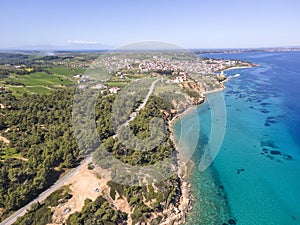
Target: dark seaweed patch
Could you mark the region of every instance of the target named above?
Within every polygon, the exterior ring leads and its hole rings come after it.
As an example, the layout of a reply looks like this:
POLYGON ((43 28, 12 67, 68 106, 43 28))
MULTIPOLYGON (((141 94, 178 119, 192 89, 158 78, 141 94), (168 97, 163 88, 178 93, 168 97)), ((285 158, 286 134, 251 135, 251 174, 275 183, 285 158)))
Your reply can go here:
POLYGON ((292 160, 292 156, 285 154, 284 153, 283 158, 286 160, 292 160))
POLYGON ((292 216, 290 217, 294 220, 296 220, 296 217, 292 216))
POLYGON ((264 152, 268 152, 268 149, 264 148, 261 150, 264 152))
POLYGON ((269 110, 265 109, 261 109, 260 112, 265 113, 265 114, 271 112, 269 110))
POLYGON ((244 171, 246 170, 242 168, 243 169, 238 169, 236 170, 237 174, 239 174, 244 171))
POLYGON ((233 225, 237 224, 235 223, 237 222, 233 219, 229 219, 228 222, 228 224, 233 225))
POLYGON ((271 149, 270 154, 275 155, 281 155, 281 152, 276 150, 272 150, 271 149))
POLYGON ((272 103, 263 102, 261 103, 260 104, 260 105, 265 107, 266 106, 272 105, 270 104, 272 103))
POLYGON ((282 151, 280 151, 279 147, 271 141, 269 140, 267 141, 263 141, 261 142, 262 150, 260 154, 263 155, 272 160, 276 160, 276 162, 281 163, 283 163, 282 160, 291 160, 293 159, 292 156, 291 156, 287 154, 283 154, 282 151))
POLYGON ((279 118, 280 119, 283 117, 281 116, 276 116, 278 117, 270 116, 268 117, 267 117, 265 122, 265 126, 270 126, 271 124, 275 124, 279 122, 279 118))

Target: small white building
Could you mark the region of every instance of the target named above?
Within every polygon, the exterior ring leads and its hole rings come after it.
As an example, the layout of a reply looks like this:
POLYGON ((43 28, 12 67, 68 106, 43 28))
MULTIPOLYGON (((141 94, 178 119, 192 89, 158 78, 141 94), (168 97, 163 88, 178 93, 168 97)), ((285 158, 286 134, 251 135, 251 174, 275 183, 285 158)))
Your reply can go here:
POLYGON ((187 81, 187 79, 186 75, 180 75, 182 76, 177 76, 175 80, 172 81, 175 83, 180 83, 186 81, 187 81))
POLYGON ((112 87, 114 88, 110 88, 109 91, 110 93, 117 94, 120 90, 120 88, 116 87, 112 87))

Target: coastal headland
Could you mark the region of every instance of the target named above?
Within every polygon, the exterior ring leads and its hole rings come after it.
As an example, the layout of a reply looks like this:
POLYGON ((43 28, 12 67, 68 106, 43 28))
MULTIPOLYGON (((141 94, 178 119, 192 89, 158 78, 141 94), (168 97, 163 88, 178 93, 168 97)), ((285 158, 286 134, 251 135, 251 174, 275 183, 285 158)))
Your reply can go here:
MULTIPOLYGON (((205 95, 217 91, 223 90, 224 86, 217 78, 218 72, 233 68, 241 68, 254 66, 253 64, 236 60, 201 59, 197 56, 191 56, 185 52, 179 52, 121 53, 105 53, 91 64, 92 69, 84 74, 78 74, 71 77, 70 81, 78 83, 77 90, 80 93, 95 91, 99 96, 95 107, 97 128, 103 144, 93 152, 93 162, 84 164, 69 181, 66 181, 62 187, 58 186, 41 204, 32 206, 29 212, 17 220, 19 224, 37 215, 43 210, 48 224, 75 224, 79 221, 87 221, 92 219, 95 212, 90 211, 91 207, 98 208, 97 220, 107 222, 135 224, 138 222, 142 224, 154 223, 163 224, 184 224, 188 212, 192 206, 192 195, 188 178, 193 162, 180 159, 180 148, 176 143, 173 135, 172 126, 180 117, 189 113, 193 108, 205 101, 205 95), (164 179, 150 174, 136 175, 123 173, 120 167, 108 167, 110 161, 102 160, 103 152, 110 152, 112 156, 124 165, 139 167, 150 167, 171 157, 172 161, 167 167, 170 171, 164 179), (145 138, 151 136, 151 131, 148 122, 159 117, 166 126, 165 137, 160 144, 148 151, 141 151, 137 149, 142 148, 134 137, 145 138), (133 138, 122 140, 112 126, 113 122, 110 116, 113 110, 121 125, 125 123, 135 132, 133 138), (89 186, 84 179, 78 179, 84 176, 89 177, 89 186), (98 77, 99 65, 103 75, 98 77), (88 195, 84 194, 83 187, 87 188, 88 195), (132 105, 123 104, 132 100, 132 105), (133 112, 135 117, 128 121, 133 112), (143 180, 148 176, 148 181, 143 180)), ((58 161, 48 167, 50 171, 58 171, 63 174, 68 172, 68 168, 74 168, 82 153, 81 149, 74 148, 72 155, 78 157, 73 163, 69 157, 63 162, 58 161)), ((8 124, 0 132, 2 138, 14 153, 12 146, 17 146, 14 134, 18 132, 19 127, 8 124)), ((49 103, 50 112, 47 116, 51 118, 51 105, 55 104, 59 105, 62 93, 69 94, 65 101, 72 101, 72 87, 64 87, 62 91, 58 89, 51 93, 53 97, 58 99, 49 103)), ((11 97, 1 100, 1 114, 6 118, 12 112, 19 113, 19 108, 11 103, 11 97)), ((32 155, 28 155, 21 147, 18 153, 21 157, 10 157, 10 160, 27 159, 23 162, 32 162, 32 155)), ((52 128, 52 124, 41 124, 32 120, 32 127, 39 127, 39 132, 48 132, 52 128)), ((16 100, 26 97, 26 105, 34 101, 34 95, 22 95, 16 93, 16 100)), ((14 211, 5 206, 1 210, 2 214, 7 216, 14 211)), ((48 105, 48 94, 40 100, 43 105, 48 105)), ((68 115, 63 121, 72 127, 72 121, 68 115)), ((6 91, 15 90, 13 85, 8 84, 4 87, 6 91)), ((45 190, 47 186, 41 186, 40 191, 45 190)), ((83 143, 84 148, 88 148, 88 143, 83 143)), ((3 157, 4 163, 7 159, 8 155, 3 157)), ((79 109, 85 106, 82 101, 79 109)), ((82 135, 75 130, 75 135, 82 135)), ((41 147, 44 140, 40 140, 41 147)))

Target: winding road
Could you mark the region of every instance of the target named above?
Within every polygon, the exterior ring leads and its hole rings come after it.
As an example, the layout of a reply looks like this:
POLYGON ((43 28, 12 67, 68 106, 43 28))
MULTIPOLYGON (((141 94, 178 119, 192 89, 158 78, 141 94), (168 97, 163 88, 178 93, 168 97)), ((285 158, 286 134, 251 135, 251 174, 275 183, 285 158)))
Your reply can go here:
POLYGON ((125 124, 128 125, 129 122, 131 121, 136 117, 138 112, 143 108, 144 108, 148 101, 148 100, 152 93, 155 87, 156 82, 157 82, 162 79, 158 79, 154 81, 153 81, 147 94, 143 101, 139 106, 130 116, 129 120, 127 120, 125 124))
POLYGON ((47 198, 48 196, 61 187, 78 171, 83 167, 87 165, 88 163, 92 162, 92 158, 93 157, 89 156, 84 160, 82 161, 80 165, 75 168, 74 168, 71 170, 65 175, 60 179, 53 185, 49 188, 43 192, 35 199, 17 211, 9 217, 2 222, 1 221, 0 225, 10 225, 16 222, 17 218, 21 216, 25 215, 26 211, 31 209, 32 204, 39 202, 41 202, 47 198))

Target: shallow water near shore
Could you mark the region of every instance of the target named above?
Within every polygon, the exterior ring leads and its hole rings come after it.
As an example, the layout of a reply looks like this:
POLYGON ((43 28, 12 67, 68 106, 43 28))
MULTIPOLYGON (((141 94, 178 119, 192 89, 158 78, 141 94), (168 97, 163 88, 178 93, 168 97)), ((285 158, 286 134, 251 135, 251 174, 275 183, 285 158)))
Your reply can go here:
POLYGON ((300 139, 300 85, 300 52, 282 52, 280 53, 249 53, 227 54, 207 54, 206 57, 240 59, 260 64, 259 67, 226 71, 226 75, 242 74, 238 77, 230 80, 225 84, 226 88, 223 92, 225 99, 227 114, 227 125, 225 137, 219 153, 212 166, 201 173, 197 168, 201 155, 210 135, 211 121, 210 109, 207 102, 197 108, 197 113, 184 116, 174 124, 175 137, 184 133, 183 137, 189 138, 188 132, 194 132, 190 129, 185 130, 181 127, 188 127, 198 120, 200 121, 200 134, 197 148, 192 158, 196 165, 190 179, 194 197, 193 208, 189 214, 187 224, 229 224, 228 220, 233 219, 237 224, 246 225, 277 224, 286 225, 300 224, 300 139))

